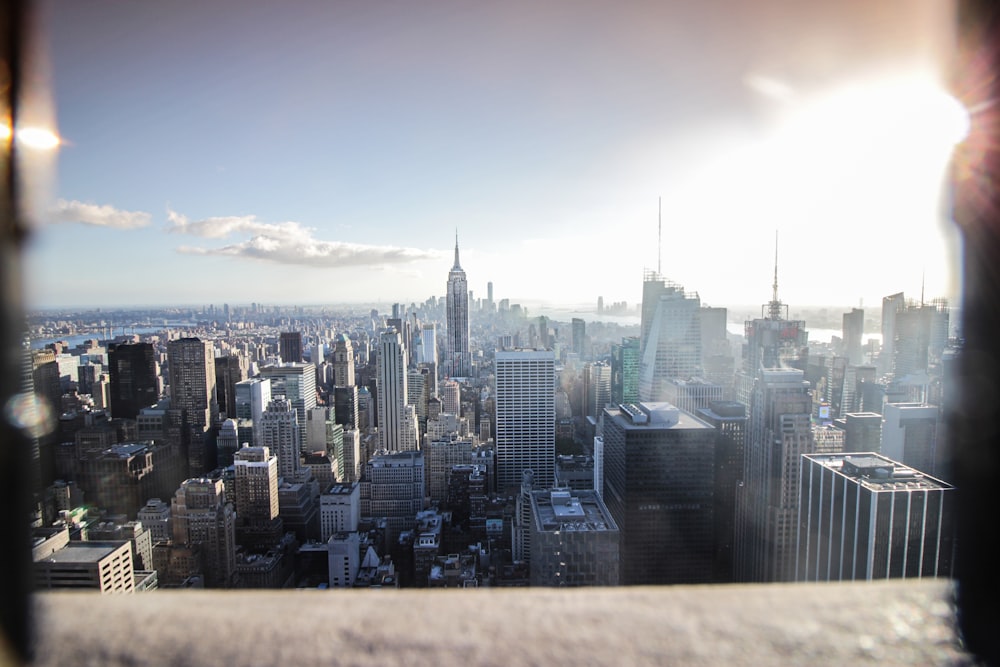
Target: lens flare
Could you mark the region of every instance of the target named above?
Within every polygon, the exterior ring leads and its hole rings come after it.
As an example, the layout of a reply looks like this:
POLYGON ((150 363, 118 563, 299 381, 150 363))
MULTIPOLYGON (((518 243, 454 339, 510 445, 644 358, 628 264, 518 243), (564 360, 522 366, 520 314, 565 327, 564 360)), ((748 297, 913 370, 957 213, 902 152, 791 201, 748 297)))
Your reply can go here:
MULTIPOLYGON (((57 134, 45 128, 35 127, 25 127, 16 129, 15 137, 19 147, 36 150, 51 150, 56 148, 61 144, 61 140, 57 134)), ((0 125, 0 141, 9 141, 12 135, 11 128, 7 123, 0 125)))

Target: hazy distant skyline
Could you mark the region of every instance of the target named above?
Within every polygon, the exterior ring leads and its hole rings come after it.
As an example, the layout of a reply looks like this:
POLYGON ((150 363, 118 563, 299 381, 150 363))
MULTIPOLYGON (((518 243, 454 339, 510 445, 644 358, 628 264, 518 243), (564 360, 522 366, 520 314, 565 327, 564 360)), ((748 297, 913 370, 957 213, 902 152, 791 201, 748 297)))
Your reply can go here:
POLYGON ((901 291, 918 298, 923 273, 928 297, 956 295, 936 196, 945 153, 923 112, 937 112, 934 85, 948 38, 946 15, 938 2, 829 2, 599 3, 224 2, 184 0, 170 3, 53 2, 46 7, 55 119, 63 139, 55 179, 37 213, 39 228, 28 255, 30 306, 268 303, 413 302, 444 294, 456 228, 470 288, 481 297, 492 280, 496 300, 577 304, 640 300, 643 269, 657 267, 657 197, 663 197, 662 273, 714 305, 764 303, 770 296, 775 228, 780 229, 780 297, 792 305, 877 305, 883 295, 901 291))

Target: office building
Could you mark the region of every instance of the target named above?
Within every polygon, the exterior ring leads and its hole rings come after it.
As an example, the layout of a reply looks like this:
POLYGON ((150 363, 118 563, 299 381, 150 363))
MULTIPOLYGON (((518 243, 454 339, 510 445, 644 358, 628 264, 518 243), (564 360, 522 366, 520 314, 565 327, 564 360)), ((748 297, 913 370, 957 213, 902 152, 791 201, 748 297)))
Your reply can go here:
POLYGON ((446 501, 448 476, 454 466, 472 464, 474 442, 471 437, 462 437, 455 431, 434 438, 428 437, 422 449, 425 455, 425 467, 428 486, 427 493, 432 503, 441 503, 446 501))
POLYGON ((940 407, 918 403, 886 403, 883 407, 881 430, 881 446, 879 450, 882 455, 919 471, 931 474, 936 473, 937 447, 940 407))
POLYGON ((220 356, 215 359, 217 398, 219 410, 225 413, 227 418, 236 418, 236 384, 247 379, 248 365, 246 358, 241 355, 220 356))
POLYGON ((626 403, 637 403, 639 399, 638 387, 639 383, 640 349, 640 339, 636 337, 627 337, 622 339, 621 343, 612 346, 611 404, 615 405, 626 403))
POLYGON ((345 532, 356 532, 360 521, 360 483, 352 483, 337 483, 330 486, 320 496, 320 540, 327 543, 334 534, 345 532))
POLYGON ((530 576, 531 586, 571 587, 580 586, 617 586, 620 580, 619 563, 620 537, 618 527, 601 498, 593 491, 572 491, 563 489, 535 490, 531 495, 532 533, 531 537, 530 576))
POLYGON ((860 308, 852 308, 850 312, 843 314, 842 333, 843 337, 844 353, 851 365, 857 366, 863 364, 862 346, 862 342, 864 330, 864 310, 860 308))
POLYGON ((605 409, 603 439, 604 490, 603 497, 622 535, 620 583, 624 585, 707 583, 712 581, 715 543, 714 507, 716 428, 666 403, 641 403, 605 409))
POLYGON ((217 459, 219 467, 226 467, 232 464, 234 455, 240 446, 237 423, 235 419, 226 419, 222 424, 218 433, 216 442, 217 452, 217 459))
POLYGON ((796 575, 797 581, 839 581, 934 577, 951 578, 954 572, 955 528, 955 489, 948 484, 879 454, 867 452, 835 455, 808 454, 801 457, 801 492, 798 516, 798 540, 796 575))
POLYGON ((70 541, 68 533, 64 528, 47 553, 41 554, 36 553, 33 566, 35 590, 67 589, 86 590, 97 590, 103 594, 120 593, 133 593, 135 589, 135 575, 130 543, 126 541, 70 541))
POLYGON ((745 501, 738 523, 735 561, 737 580, 745 582, 771 582, 792 580, 794 575, 795 540, 799 490, 800 456, 814 450, 811 423, 812 399, 802 371, 797 369, 760 371, 751 398, 743 477, 745 501))
POLYGON ((364 471, 360 484, 361 518, 386 518, 386 540, 389 545, 395 543, 400 531, 411 528, 417 512, 424 509, 425 475, 423 452, 414 451, 400 452, 385 452, 376 454, 364 465, 364 471))
POLYGON ((892 375, 895 356, 896 324, 897 314, 906 308, 904 293, 900 292, 889 296, 883 297, 882 306, 881 331, 882 335, 882 345, 877 366, 879 375, 892 375))
POLYGON ((300 443, 305 443, 307 439, 307 413, 317 405, 316 388, 316 374, 314 365, 310 363, 300 363, 290 362, 267 366, 261 369, 260 376, 271 380, 271 396, 283 396, 289 400, 296 413, 300 435, 300 443))
POLYGON ((808 335, 804 320, 789 320, 788 306, 780 301, 778 294, 778 271, 776 250, 774 276, 771 301, 762 306, 761 318, 745 321, 742 367, 737 374, 736 387, 736 399, 748 407, 751 403, 751 396, 761 369, 797 369, 805 371, 808 360, 808 335))
POLYGON ((154 544, 172 539, 172 531, 170 523, 170 505, 164 502, 159 498, 150 498, 138 512, 136 519, 149 531, 151 543, 154 544))
POLYGON ((260 437, 259 427, 263 413, 271 399, 271 381, 267 378, 253 378, 239 382, 234 385, 236 417, 239 420, 249 420, 253 425, 253 445, 260 446, 260 437))
POLYGON ((173 497, 171 508, 174 542, 179 545, 197 545, 201 547, 206 587, 230 587, 235 567, 235 513, 231 503, 226 501, 223 481, 200 478, 185 480, 173 497))
POLYGON ((266 549, 278 543, 283 533, 283 523, 279 516, 278 481, 278 460, 267 447, 253 447, 247 446, 239 449, 234 456, 234 498, 237 517, 236 534, 239 545, 254 549, 266 549))
POLYGON ((138 343, 134 344, 108 344, 108 363, 110 375, 110 389, 111 411, 114 418, 136 419, 140 409, 156 404, 159 398, 156 357, 153 347, 150 343, 138 343))
POLYGON ((337 387, 351 387, 355 385, 355 363, 353 345, 352 341, 347 335, 342 333, 335 337, 335 343, 333 351, 333 384, 337 387))
POLYGON ((583 382, 584 415, 596 418, 611 401, 611 366, 604 362, 597 362, 584 364, 582 376, 583 382))
POLYGON ((578 355, 581 360, 587 358, 586 341, 586 324, 584 320, 579 318, 572 318, 571 326, 572 342, 572 351, 578 355))
POLYGON ((446 302, 447 336, 447 352, 448 356, 445 371, 449 377, 467 377, 471 375, 471 357, 469 343, 470 336, 469 327, 469 295, 466 274, 460 265, 457 232, 456 238, 454 264, 448 276, 446 302))
POLYGON ((302 332, 298 331, 292 331, 290 332, 281 332, 279 344, 279 352, 282 362, 289 363, 301 363, 303 360, 303 345, 302 332))
POLYGON ((214 349, 211 341, 203 341, 197 338, 181 338, 167 342, 168 355, 171 408, 185 410, 189 424, 205 429, 211 426, 218 411, 214 349))
POLYGON ((334 387, 334 418, 336 423, 341 425, 348 429, 359 428, 358 416, 359 414, 359 391, 358 387, 354 385, 348 386, 338 386, 334 387))
POLYGON ((302 449, 297 415, 288 399, 282 396, 278 396, 270 401, 262 417, 260 426, 262 446, 275 454, 278 464, 278 476, 290 481, 298 480, 301 473, 301 457, 302 449))
POLYGON ((504 350, 495 353, 495 397, 496 423, 495 434, 497 469, 497 487, 500 492, 520 486, 524 470, 532 470, 539 488, 550 488, 554 480, 555 450, 555 358, 552 351, 532 350, 504 350))
POLYGON ((393 452, 409 449, 403 443, 408 439, 404 431, 406 424, 407 389, 406 350, 400 333, 393 329, 380 333, 377 363, 377 399, 379 448, 393 452))
POLYGON ((700 409, 708 407, 711 403, 724 400, 727 391, 727 387, 699 378, 692 378, 688 380, 673 379, 666 381, 663 385, 663 391, 666 401, 686 412, 694 414, 700 409))
POLYGON ((415 362, 418 364, 426 364, 436 369, 438 365, 438 359, 436 337, 436 329, 437 325, 433 323, 423 324, 419 330, 418 328, 415 353, 415 362))
POLYGON ((681 286, 667 282, 657 274, 646 272, 643 289, 641 357, 639 380, 639 396, 642 401, 661 401, 665 399, 665 383, 672 379, 685 380, 702 375, 701 325, 700 320, 701 303, 697 293, 687 294, 681 286))
POLYGON ((882 415, 874 412, 860 412, 858 413, 848 413, 845 417, 845 427, 844 452, 881 452, 882 415))
POLYGON ((747 421, 746 408, 743 404, 735 401, 713 401, 707 407, 696 410, 695 415, 716 429, 717 436, 714 467, 715 473, 714 500, 715 549, 713 569, 713 582, 726 583, 734 580, 735 570, 734 562, 738 512, 743 500, 742 494, 745 456, 745 445, 747 421))

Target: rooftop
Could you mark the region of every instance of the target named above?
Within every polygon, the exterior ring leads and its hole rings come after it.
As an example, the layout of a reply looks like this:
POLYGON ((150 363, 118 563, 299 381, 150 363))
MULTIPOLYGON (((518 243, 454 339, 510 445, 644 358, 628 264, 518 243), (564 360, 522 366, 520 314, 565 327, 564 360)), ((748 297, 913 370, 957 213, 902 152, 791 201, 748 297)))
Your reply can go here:
POLYGON ((805 458, 816 462, 874 491, 953 489, 951 485, 879 454, 871 452, 846 454, 806 454, 805 458))
POLYGON ((72 541, 64 547, 42 559, 43 562, 66 563, 95 563, 108 556, 121 547, 127 541, 112 542, 72 541))
POLYGON ((564 489, 554 489, 546 491, 536 491, 532 493, 532 511, 538 531, 606 531, 619 529, 608 511, 594 491, 571 491, 564 489))

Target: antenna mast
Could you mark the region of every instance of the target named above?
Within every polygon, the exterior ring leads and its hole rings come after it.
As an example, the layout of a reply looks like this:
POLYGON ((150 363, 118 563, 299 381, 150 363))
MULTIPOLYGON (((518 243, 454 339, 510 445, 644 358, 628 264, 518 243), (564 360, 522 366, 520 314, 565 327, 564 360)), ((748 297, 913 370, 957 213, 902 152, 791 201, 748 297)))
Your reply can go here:
POLYGON ((781 319, 781 303, 778 298, 778 230, 775 231, 775 253, 774 278, 772 288, 772 301, 768 304, 769 316, 773 320, 781 319))
POLYGON ((658 277, 662 277, 661 259, 662 253, 662 197, 658 197, 658 256, 657 271, 658 277))

